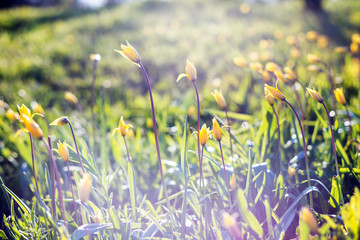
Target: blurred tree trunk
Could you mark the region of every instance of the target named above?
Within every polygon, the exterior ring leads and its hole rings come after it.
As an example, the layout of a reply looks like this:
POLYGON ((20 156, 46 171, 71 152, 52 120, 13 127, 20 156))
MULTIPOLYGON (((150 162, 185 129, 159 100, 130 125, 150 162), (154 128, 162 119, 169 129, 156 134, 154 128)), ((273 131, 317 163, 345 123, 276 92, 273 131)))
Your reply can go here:
POLYGON ((304 0, 305 2, 305 9, 308 10, 316 12, 319 12, 323 10, 322 5, 322 0, 304 0))

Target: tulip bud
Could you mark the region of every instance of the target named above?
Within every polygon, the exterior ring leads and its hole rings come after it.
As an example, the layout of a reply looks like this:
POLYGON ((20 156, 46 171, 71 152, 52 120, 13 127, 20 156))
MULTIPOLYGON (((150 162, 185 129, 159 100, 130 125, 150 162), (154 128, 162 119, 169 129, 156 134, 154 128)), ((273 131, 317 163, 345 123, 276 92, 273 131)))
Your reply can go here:
POLYGON ((36 138, 40 140, 44 137, 43 132, 39 126, 33 119, 28 117, 28 116, 23 113, 23 114, 20 115, 20 118, 22 122, 28 131, 36 138))
POLYGON ((212 133, 214 137, 217 141, 221 141, 221 129, 215 117, 213 119, 213 128, 212 133))
POLYGON ((67 90, 64 94, 65 99, 71 103, 75 105, 79 103, 78 98, 72 93, 68 91, 67 90))
POLYGON ((323 99, 321 95, 320 96, 320 92, 319 94, 315 89, 311 89, 307 88, 308 92, 310 93, 311 97, 319 103, 323 103, 323 99))
POLYGON ((265 88, 269 91, 272 97, 277 99, 283 101, 285 100, 285 96, 279 91, 277 87, 275 88, 272 87, 266 84, 265 83, 265 88))
POLYGON ((335 96, 338 102, 343 105, 345 106, 347 103, 347 102, 344 95, 343 90, 342 88, 336 88, 334 91, 335 96))
POLYGON ((210 132, 205 123, 202 127, 199 134, 200 142, 202 146, 205 146, 209 138, 210 134, 210 132))
POLYGON ((114 50, 119 53, 124 57, 130 61, 136 64, 139 64, 141 60, 139 53, 136 50, 127 40, 127 46, 122 44, 121 45, 122 51, 118 50, 114 50))
POLYGON ((58 145, 58 152, 61 158, 65 161, 69 161, 69 154, 66 142, 65 140, 64 143, 61 143, 59 140, 58 145))
POLYGON ((224 97, 223 96, 222 91, 214 90, 215 91, 211 93, 214 97, 216 101, 220 106, 223 110, 227 107, 227 105, 224 97))
POLYGON ((197 78, 197 71, 194 65, 188 60, 187 59, 185 70, 187 77, 191 82, 194 82, 197 78))
POLYGON ((69 119, 67 117, 63 116, 55 120, 51 123, 49 124, 51 125, 58 126, 62 126, 67 124, 68 122, 69 124, 69 119))
POLYGON ((316 219, 314 215, 311 210, 307 207, 303 207, 301 210, 300 215, 300 219, 306 223, 310 228, 313 231, 311 232, 317 233, 318 231, 318 224, 316 219))

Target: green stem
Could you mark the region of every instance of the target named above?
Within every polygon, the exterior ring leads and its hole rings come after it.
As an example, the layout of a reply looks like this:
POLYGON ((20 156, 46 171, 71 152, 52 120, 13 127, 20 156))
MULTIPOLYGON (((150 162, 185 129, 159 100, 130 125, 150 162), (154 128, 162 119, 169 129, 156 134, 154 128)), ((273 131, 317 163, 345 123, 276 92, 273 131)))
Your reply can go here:
POLYGON ((233 166, 235 165, 233 164, 234 160, 233 151, 232 142, 231 129, 230 120, 229 120, 227 108, 224 109, 225 112, 228 126, 229 137, 230 145, 230 149, 231 153, 232 161, 231 161, 233 166))
MULTIPOLYGON (((292 110, 294 113, 298 121, 301 131, 303 143, 304 154, 305 158, 305 165, 307 177, 308 184, 309 188, 311 186, 310 179, 309 165, 308 162, 307 149, 305 140, 305 136, 301 122, 301 121, 297 113, 291 104, 285 99, 282 101, 285 101, 292 110)), ((310 192, 310 204, 312 208, 313 206, 313 202, 312 195, 310 192)))
POLYGON ((79 161, 80 165, 82 169, 82 172, 85 173, 85 170, 80 156, 79 151, 77 144, 77 143, 74 132, 72 125, 70 122, 70 120, 66 118, 71 130, 75 146, 75 147, 79 161))
MULTIPOLYGON (((154 134, 158 159, 159 168, 161 176, 162 183, 164 190, 167 203, 167 206, 170 212, 172 213, 171 207, 170 206, 170 202, 169 200, 163 172, 162 163, 160 152, 160 150, 158 136, 156 121, 155 110, 152 93, 149 78, 146 70, 141 62, 139 62, 139 64, 143 72, 144 73, 148 88, 151 105, 154 134)), ((172 224, 172 219, 170 219, 170 224, 171 230, 173 229, 172 224)))
POLYGON ((278 133, 278 143, 279 159, 279 167, 281 173, 282 167, 281 151, 281 134, 279 120, 278 116, 275 110, 274 106, 272 106, 273 111, 275 116, 276 116, 277 125, 278 133))
POLYGON ((335 161, 336 169, 337 176, 339 176, 338 162, 337 157, 335 142, 334 137, 332 126, 328 110, 327 110, 326 106, 322 101, 322 105, 324 106, 327 116, 329 123, 330 133, 331 131, 332 143, 333 149, 335 161))
MULTIPOLYGON (((65 214, 65 210, 63 201, 63 197, 61 183, 60 179, 59 174, 56 163, 53 156, 51 148, 51 138, 49 135, 48 140, 48 145, 46 142, 44 138, 42 138, 42 140, 47 149, 49 154, 50 160, 52 163, 54 171, 58 189, 59 195, 60 204, 62 215, 63 221, 66 222, 65 214)), ((55 193, 55 188, 54 191, 55 193)))
POLYGON ((33 172, 36 188, 37 192, 40 194, 39 190, 38 185, 36 174, 36 170, 35 166, 34 155, 33 142, 31 133, 29 133, 31 148, 31 152, 32 162, 33 172))

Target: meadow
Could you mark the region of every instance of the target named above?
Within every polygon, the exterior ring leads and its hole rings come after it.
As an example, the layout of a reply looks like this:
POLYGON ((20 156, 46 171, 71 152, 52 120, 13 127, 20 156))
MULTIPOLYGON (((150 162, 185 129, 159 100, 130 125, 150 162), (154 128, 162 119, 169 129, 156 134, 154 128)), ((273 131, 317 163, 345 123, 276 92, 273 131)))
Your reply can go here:
POLYGON ((360 239, 360 192, 360 91, 360 1, 324 1, 324 12, 303 11, 302 1, 260 2, 230 1, 140 1, 93 10, 81 10, 64 6, 44 8, 22 7, 0 11, 0 202, 1 226, 0 235, 2 239, 345 239, 360 239))

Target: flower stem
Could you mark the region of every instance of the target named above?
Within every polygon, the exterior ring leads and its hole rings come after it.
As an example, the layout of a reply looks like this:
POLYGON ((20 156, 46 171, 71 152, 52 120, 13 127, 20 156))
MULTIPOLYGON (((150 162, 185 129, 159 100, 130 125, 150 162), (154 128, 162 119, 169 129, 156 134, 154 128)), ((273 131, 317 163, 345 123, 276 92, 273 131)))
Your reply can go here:
MULTIPOLYGON (((139 64, 145 76, 148 88, 151 105, 152 113, 153 126, 157 152, 158 160, 159 167, 162 181, 162 183, 164 190, 167 203, 167 206, 170 212, 171 212, 170 202, 169 200, 163 173, 162 162, 161 158, 160 151, 158 136, 156 121, 155 110, 154 106, 153 99, 150 82, 149 79, 147 72, 142 63, 140 62, 139 64)), ((172 230, 172 218, 170 221, 171 228, 172 230)))
POLYGON ((325 104, 323 102, 322 104, 324 107, 328 118, 330 131, 331 132, 332 142, 333 149, 335 161, 336 169, 337 176, 339 176, 338 163, 336 151, 336 149, 334 137, 332 126, 328 110, 327 109, 325 104))
MULTIPOLYGON (((125 146, 127 153, 128 160, 130 163, 132 168, 134 179, 134 185, 133 183, 134 189, 134 196, 138 195, 136 193, 136 182, 134 170, 131 158, 130 157, 129 151, 128 149, 127 142, 125 136, 123 136, 125 146)), ((136 212, 134 217, 137 219, 137 214, 136 212)), ((135 205, 136 207, 136 198, 134 199, 135 205)), ((135 212, 135 208, 133 211, 135 212)), ((129 185, 130 187, 130 184, 129 185)))
POLYGON ((68 173, 69 182, 71 190, 73 201, 74 211, 76 211, 76 208, 75 197, 71 181, 70 169, 69 165, 69 161, 66 161, 68 173))
POLYGON ((274 114, 276 117, 278 132, 278 143, 279 159, 279 165, 280 173, 282 169, 282 165, 281 150, 281 134, 279 120, 278 116, 275 110, 274 106, 272 106, 272 107, 274 114))
POLYGON ((77 142, 75 136, 72 125, 70 122, 70 120, 67 120, 68 123, 70 127, 72 134, 75 146, 75 147, 79 161, 80 165, 82 169, 82 172, 85 173, 85 170, 83 165, 82 162, 79 152, 78 145, 77 147, 77 142))
POLYGON ((197 87, 195 81, 193 83, 195 89, 197 100, 198 115, 197 124, 197 138, 198 152, 198 156, 200 172, 200 193, 202 194, 201 190, 201 186, 202 170, 202 153, 200 156, 200 134, 200 104, 199 95, 197 87))
POLYGON ((231 163, 232 161, 232 166, 234 161, 233 154, 232 139, 231 133, 231 129, 230 120, 229 120, 227 108, 224 109, 225 112, 228 126, 229 138, 230 144, 230 148, 232 160, 231 163))
POLYGON ((34 155, 33 142, 31 133, 29 133, 31 148, 31 152, 32 162, 33 172, 36 188, 37 192, 40 194, 37 181, 36 172, 34 157, 34 155))
MULTIPOLYGON (((301 121, 297 113, 291 104, 285 99, 284 101, 285 101, 292 110, 294 113, 298 121, 301 131, 303 143, 304 152, 305 160, 305 165, 307 177, 308 184, 309 188, 311 185, 310 180, 309 163, 308 164, 307 149, 305 140, 305 136, 301 122, 301 121)), ((310 204, 312 208, 313 206, 313 202, 312 195, 310 192, 310 204)))
MULTIPOLYGON (((63 201, 63 197, 61 184, 58 170, 52 153, 51 146, 51 137, 48 137, 48 145, 46 142, 44 138, 42 138, 42 140, 47 149, 49 154, 50 160, 52 163, 54 171, 55 175, 54 173, 57 183, 58 190, 59 194, 59 197, 61 209, 63 221, 66 221, 65 216, 65 210, 63 201)), ((55 193, 55 188, 54 191, 55 193)))
POLYGON ((230 206, 232 205, 232 201, 230 193, 230 190, 229 183, 226 171, 226 168, 224 160, 222 148, 221 141, 219 141, 218 140, 220 149, 222 160, 224 171, 225 178, 228 194, 229 196, 230 206))
POLYGON ((349 111, 347 107, 345 107, 346 109, 348 119, 349 123, 350 130, 349 133, 349 138, 351 141, 352 137, 352 130, 351 121, 351 117, 349 111))

